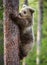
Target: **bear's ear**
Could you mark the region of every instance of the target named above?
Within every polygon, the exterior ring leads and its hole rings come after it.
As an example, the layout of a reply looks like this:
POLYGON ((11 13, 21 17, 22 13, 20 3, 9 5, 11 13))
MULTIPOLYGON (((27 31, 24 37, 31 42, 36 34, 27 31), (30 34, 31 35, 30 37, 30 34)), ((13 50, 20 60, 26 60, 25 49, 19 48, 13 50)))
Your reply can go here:
POLYGON ((29 10, 31 13, 31 14, 35 12, 36 11, 32 8, 29 8, 29 10))

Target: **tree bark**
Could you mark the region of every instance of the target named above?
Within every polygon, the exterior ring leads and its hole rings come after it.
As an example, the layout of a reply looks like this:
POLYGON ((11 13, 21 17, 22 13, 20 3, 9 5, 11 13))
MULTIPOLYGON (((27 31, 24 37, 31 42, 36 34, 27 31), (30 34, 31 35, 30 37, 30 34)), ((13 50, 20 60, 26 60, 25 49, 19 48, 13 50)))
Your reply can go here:
POLYGON ((36 64, 39 65, 40 63, 40 58, 39 60, 40 55, 41 51, 40 53, 41 46, 41 42, 42 32, 42 28, 43 16, 43 0, 39 0, 39 4, 38 17, 38 23, 37 36, 37 53, 36 64))
POLYGON ((4 65, 19 65, 19 44, 20 40, 19 33, 19 29, 17 25, 13 23, 13 22, 9 16, 9 14, 13 13, 14 14, 17 16, 19 7, 19 0, 3 0, 4 12, 4 65))

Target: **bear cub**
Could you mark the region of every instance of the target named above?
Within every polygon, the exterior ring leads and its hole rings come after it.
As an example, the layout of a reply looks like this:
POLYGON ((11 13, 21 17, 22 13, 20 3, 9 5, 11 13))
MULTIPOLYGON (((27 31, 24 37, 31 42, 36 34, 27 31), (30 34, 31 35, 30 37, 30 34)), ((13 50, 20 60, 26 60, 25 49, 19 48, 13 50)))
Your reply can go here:
POLYGON ((34 43, 34 37, 33 24, 33 17, 34 9, 26 5, 23 5, 23 6, 18 15, 19 16, 14 17, 14 15, 11 15, 11 18, 15 23, 16 24, 18 25, 20 32, 20 40, 21 42, 19 44, 19 48, 20 54, 19 52, 20 59, 22 59, 27 56, 30 51, 31 50, 32 50, 34 43))

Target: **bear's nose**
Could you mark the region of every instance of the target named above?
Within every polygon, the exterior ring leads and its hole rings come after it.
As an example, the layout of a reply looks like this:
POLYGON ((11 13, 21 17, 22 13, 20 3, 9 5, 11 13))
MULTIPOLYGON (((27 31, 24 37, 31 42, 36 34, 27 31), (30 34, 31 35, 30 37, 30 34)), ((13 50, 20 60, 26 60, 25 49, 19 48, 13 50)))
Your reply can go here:
POLYGON ((22 14, 20 13, 19 14, 22 18, 22 14))

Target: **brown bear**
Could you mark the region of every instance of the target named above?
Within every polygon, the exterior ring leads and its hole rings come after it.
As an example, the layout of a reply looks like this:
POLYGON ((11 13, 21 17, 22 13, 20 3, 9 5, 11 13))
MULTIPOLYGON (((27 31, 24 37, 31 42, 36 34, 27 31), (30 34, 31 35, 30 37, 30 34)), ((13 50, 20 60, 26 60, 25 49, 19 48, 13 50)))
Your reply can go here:
POLYGON ((33 19, 34 21, 33 17, 34 9, 31 8, 31 7, 24 5, 20 11, 18 17, 14 17, 14 15, 11 15, 11 19, 14 20, 15 24, 17 24, 19 28, 20 32, 20 38, 21 42, 19 44, 19 48, 20 54, 19 52, 20 59, 22 59, 27 56, 30 50, 32 50, 34 43, 34 37, 33 24, 33 19))

